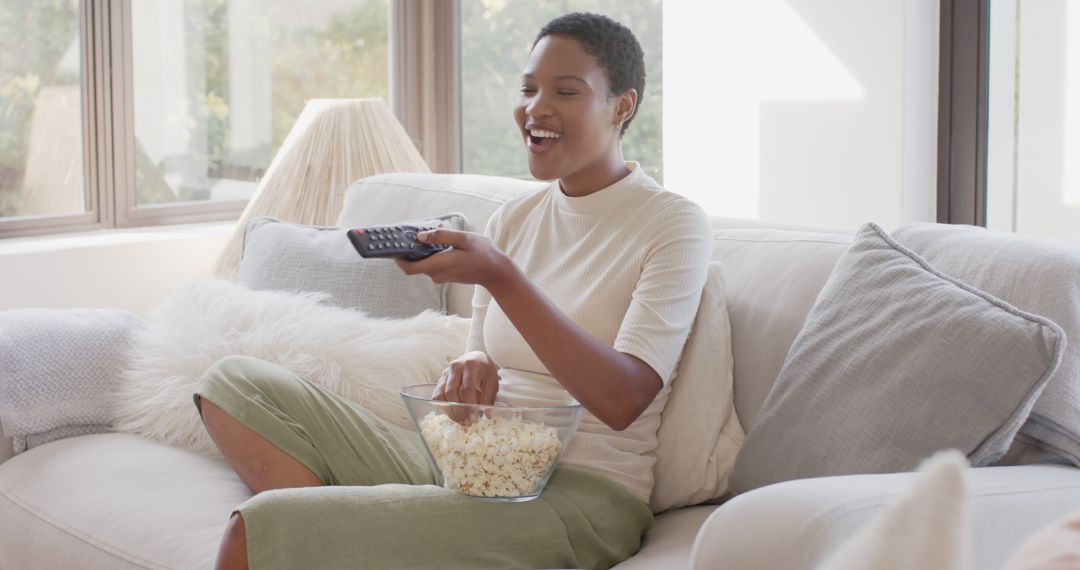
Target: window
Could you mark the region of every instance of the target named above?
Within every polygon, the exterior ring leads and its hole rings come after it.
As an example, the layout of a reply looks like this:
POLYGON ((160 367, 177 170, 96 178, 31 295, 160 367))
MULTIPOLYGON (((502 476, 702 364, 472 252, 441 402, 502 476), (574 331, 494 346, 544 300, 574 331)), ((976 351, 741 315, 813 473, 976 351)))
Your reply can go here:
POLYGON ((135 181, 138 207, 195 201, 246 201, 309 97, 388 97, 388 1, 297 2, 286 0, 206 0, 195 2, 168 0, 140 0, 132 4, 132 56, 134 85, 135 181))
POLYGON ((782 0, 755 0, 751 2, 669 2, 664 5, 664 28, 679 31, 663 36, 665 96, 664 137, 665 187, 693 198, 709 212, 719 216, 852 228, 871 220, 888 227, 911 221, 933 221, 937 111, 937 7, 925 2, 793 2, 782 0))
POLYGON ((479 0, 461 2, 461 153, 464 172, 527 177, 526 158, 510 114, 520 74, 535 34, 549 19, 570 11, 593 11, 608 15, 632 28, 644 47, 648 77, 644 103, 624 142, 624 157, 638 161, 666 188, 694 199, 713 215, 852 228, 870 219, 886 226, 933 219, 937 114, 937 8, 926 3, 800 3, 781 0, 697 3, 650 0, 568 0, 556 3, 539 0, 479 0))
POLYGON ((1005 0, 991 2, 990 27, 990 65, 986 219, 989 229, 1080 239, 1080 77, 1080 4, 1072 0, 1005 0))
POLYGON ((29 224, 34 219, 81 215, 93 208, 84 175, 83 101, 81 97, 82 63, 81 21, 78 1, 30 2, 18 0, 0 0, 0 219, 17 219, 29 224))
POLYGON ((3 129, 0 139, 0 237, 58 231, 59 216, 75 212, 87 214, 67 229, 145 225, 236 218, 256 188, 257 182, 309 98, 378 97, 389 100, 389 0, 326 0, 314 3, 283 0, 55 0, 47 2, 0 0, 0 82, 3 129))
POLYGON ((513 104, 517 100, 521 73, 536 35, 547 21, 569 12, 584 11, 604 14, 624 24, 634 32, 644 50, 647 79, 643 103, 625 135, 623 149, 625 159, 639 161, 646 172, 660 183, 663 179, 663 142, 662 119, 663 100, 662 49, 662 0, 571 0, 557 3, 541 0, 466 0, 461 2, 461 138, 462 172, 529 178, 527 158, 512 115, 513 104))

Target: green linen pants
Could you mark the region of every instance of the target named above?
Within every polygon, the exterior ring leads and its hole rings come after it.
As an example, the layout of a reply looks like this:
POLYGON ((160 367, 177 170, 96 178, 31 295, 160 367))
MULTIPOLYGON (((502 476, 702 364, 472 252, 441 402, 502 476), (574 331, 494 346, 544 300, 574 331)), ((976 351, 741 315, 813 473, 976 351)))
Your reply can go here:
POLYGON ((540 498, 522 503, 500 503, 467 497, 437 486, 418 433, 397 426, 275 364, 245 356, 229 356, 217 362, 202 377, 193 397, 197 408, 204 397, 308 467, 323 480, 326 486, 271 490, 257 494, 234 509, 244 518, 250 569, 255 570, 284 569, 428 569, 607 568, 633 555, 654 519, 648 507, 621 486, 596 475, 570 469, 557 469, 540 498))

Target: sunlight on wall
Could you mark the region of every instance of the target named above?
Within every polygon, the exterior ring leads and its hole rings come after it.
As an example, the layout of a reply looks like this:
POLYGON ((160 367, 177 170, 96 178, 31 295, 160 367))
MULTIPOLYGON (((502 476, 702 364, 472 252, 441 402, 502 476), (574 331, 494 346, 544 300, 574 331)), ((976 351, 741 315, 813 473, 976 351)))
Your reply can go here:
POLYGON ((665 2, 663 7, 664 129, 664 187, 697 200, 712 215, 769 220, 775 222, 854 228, 869 220, 890 228, 905 222, 934 220, 936 178, 938 1, 934 0, 890 0, 882 3, 859 0, 717 0, 707 3, 665 2))
POLYGON ((694 198, 710 212, 733 217, 753 218, 759 216, 760 105, 765 101, 857 100, 865 96, 861 85, 806 23, 783 0, 763 0, 755 2, 674 3, 664 3, 664 125, 666 186, 694 198), (710 46, 706 54, 700 46, 710 46), (706 180, 716 184, 703 185, 706 180))

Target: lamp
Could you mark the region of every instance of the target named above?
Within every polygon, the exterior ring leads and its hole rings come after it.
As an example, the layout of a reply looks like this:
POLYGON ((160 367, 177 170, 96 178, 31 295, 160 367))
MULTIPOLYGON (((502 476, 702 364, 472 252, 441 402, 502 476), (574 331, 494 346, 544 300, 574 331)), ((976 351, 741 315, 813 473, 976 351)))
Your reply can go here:
POLYGON ((384 172, 431 172, 408 135, 381 98, 366 99, 313 99, 308 102, 274 158, 239 220, 236 229, 214 267, 213 275, 234 280, 238 274, 242 240, 247 221, 253 217, 271 216, 293 223, 328 226, 333 224, 342 207, 345 189, 352 181, 384 172))

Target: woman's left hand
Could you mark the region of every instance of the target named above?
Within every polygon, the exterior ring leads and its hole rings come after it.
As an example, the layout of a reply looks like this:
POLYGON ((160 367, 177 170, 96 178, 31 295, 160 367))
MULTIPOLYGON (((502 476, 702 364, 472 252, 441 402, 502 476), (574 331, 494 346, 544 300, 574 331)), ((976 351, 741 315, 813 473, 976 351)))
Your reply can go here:
POLYGON ((490 288, 490 283, 502 277, 513 263, 491 240, 479 234, 446 229, 437 229, 417 234, 419 241, 426 243, 446 244, 453 248, 416 261, 394 260, 407 275, 426 274, 436 283, 451 283, 476 284, 490 288))

